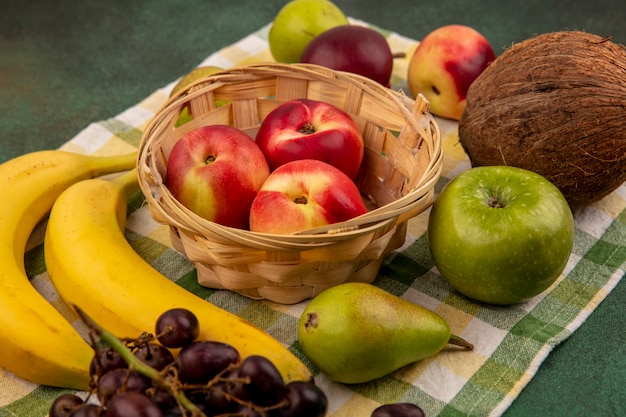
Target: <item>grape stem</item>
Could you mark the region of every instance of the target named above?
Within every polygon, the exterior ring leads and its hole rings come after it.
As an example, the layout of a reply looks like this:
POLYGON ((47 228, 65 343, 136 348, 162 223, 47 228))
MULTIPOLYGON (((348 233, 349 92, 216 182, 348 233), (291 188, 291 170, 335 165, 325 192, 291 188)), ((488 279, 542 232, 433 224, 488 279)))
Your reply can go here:
POLYGON ((171 395, 175 397, 180 405, 192 413, 190 417, 207 417, 201 410, 170 382, 157 370, 144 363, 132 353, 125 343, 93 320, 81 309, 77 305, 72 305, 82 321, 104 341, 110 345, 114 350, 118 352, 127 363, 130 369, 138 372, 148 377, 160 387, 165 388, 171 395))

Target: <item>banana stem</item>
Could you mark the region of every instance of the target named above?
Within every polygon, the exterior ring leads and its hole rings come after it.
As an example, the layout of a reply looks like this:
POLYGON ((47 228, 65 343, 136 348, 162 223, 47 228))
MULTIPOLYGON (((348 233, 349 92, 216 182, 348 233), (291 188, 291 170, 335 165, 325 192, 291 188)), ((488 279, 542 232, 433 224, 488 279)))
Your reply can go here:
POLYGON ((160 372, 139 360, 123 342, 107 330, 102 327, 88 316, 85 312, 75 305, 73 307, 83 322, 91 329, 96 332, 99 337, 121 355, 128 365, 130 369, 138 372, 148 377, 160 387, 165 388, 169 393, 175 397, 184 408, 192 413, 192 417, 207 417, 194 403, 187 398, 183 392, 173 388, 172 384, 164 378, 160 372))
POLYGON ((95 156, 91 155, 87 156, 92 167, 93 168, 94 176, 98 176, 106 174, 129 170, 136 166, 137 154, 137 150, 130 153, 120 155, 108 156, 95 156))
POLYGON ((469 351, 473 350, 474 349, 474 345, 462 338, 453 334, 452 334, 449 339, 448 343, 454 345, 462 347, 469 351))

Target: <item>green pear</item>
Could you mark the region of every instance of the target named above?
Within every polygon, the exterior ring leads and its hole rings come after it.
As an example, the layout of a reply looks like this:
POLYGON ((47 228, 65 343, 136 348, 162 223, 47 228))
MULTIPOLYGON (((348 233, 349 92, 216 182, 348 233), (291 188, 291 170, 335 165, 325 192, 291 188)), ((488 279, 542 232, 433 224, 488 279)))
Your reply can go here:
POLYGON ((196 67, 182 77, 173 88, 170 94, 170 97, 174 95, 189 85, 198 80, 206 76, 211 75, 215 73, 223 70, 223 68, 217 66, 209 65, 204 66, 200 66, 196 67))
MULTIPOLYGON (((200 66, 193 69, 181 78, 173 88, 170 93, 170 97, 174 96, 177 93, 193 83, 194 82, 206 76, 222 71, 223 69, 217 66, 208 65, 206 66, 200 66)), ((182 109, 175 125, 175 127, 178 127, 193 119, 188 105, 185 105, 182 109)), ((217 102, 216 105, 219 107, 225 103, 217 102)))
POLYGON ((275 61, 283 63, 298 63, 305 48, 314 37, 328 29, 336 26, 350 24, 342 10, 329 0, 292 0, 283 6, 275 17, 268 35, 268 42, 270 51, 275 61))
POLYGON ((371 284, 353 282, 341 284, 325 290, 311 300, 300 318, 298 328, 298 339, 303 352, 318 369, 334 381, 348 384, 368 382, 388 374, 404 366, 436 354, 448 344, 460 346, 467 350, 474 349, 472 344, 452 334, 446 321, 437 313, 398 297, 371 284))

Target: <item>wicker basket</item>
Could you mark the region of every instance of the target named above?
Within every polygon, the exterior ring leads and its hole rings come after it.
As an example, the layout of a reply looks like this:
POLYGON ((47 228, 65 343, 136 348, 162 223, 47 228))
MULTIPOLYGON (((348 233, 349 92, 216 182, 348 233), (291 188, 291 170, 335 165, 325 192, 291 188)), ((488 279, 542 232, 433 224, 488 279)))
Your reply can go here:
POLYGON ((146 128, 140 144, 138 164, 139 182, 155 221, 170 226, 172 245, 194 263, 200 284, 212 288, 225 288, 255 299, 265 299, 284 304, 296 303, 314 296, 328 287, 350 281, 372 282, 386 254, 402 245, 406 236, 406 221, 428 208, 434 199, 434 186, 440 175, 442 164, 442 151, 438 125, 428 111, 428 103, 421 96, 415 101, 365 78, 312 65, 266 63, 241 66, 208 76, 194 83, 168 100, 146 128), (254 138, 261 120, 280 103, 296 98, 306 98, 329 102, 349 113, 361 128, 366 148, 361 170, 355 181, 371 209, 368 213, 345 222, 289 235, 262 234, 223 226, 200 218, 175 200, 164 185, 167 159, 174 143, 188 131, 207 124, 227 124, 241 129, 254 138), (193 116, 193 120, 175 129, 175 122, 186 105, 193 116))

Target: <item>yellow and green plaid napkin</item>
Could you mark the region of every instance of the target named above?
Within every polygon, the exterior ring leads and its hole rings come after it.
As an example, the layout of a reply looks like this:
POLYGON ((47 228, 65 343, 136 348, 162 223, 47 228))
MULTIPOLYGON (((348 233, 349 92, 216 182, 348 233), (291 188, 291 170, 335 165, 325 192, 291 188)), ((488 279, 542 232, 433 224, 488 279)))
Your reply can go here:
MULTIPOLYGON (((429 416, 500 416, 530 380, 552 349, 575 331, 622 278, 626 269, 626 186, 623 186, 600 202, 575 213, 576 225, 575 246, 564 274, 550 290, 523 304, 511 307, 492 307, 471 302, 454 292, 439 275, 430 256, 425 236, 428 211, 410 221, 406 244, 390 256, 383 265, 374 284, 406 299, 436 311, 450 323, 453 332, 474 343, 474 352, 446 351, 370 383, 352 386, 333 383, 322 374, 315 374, 316 383, 328 394, 330 404, 329 417, 368 417, 373 409, 381 403, 407 401, 419 404, 429 416)), ((187 259, 171 248, 167 228, 152 221, 146 206, 131 212, 127 227, 127 237, 137 251, 158 269, 182 286, 221 307, 249 320, 268 332, 305 360, 296 342, 296 326, 306 302, 290 306, 251 300, 229 291, 208 289, 198 285, 195 270, 187 259)), ((64 149, 91 154, 119 154, 137 147, 144 127, 166 99, 174 81, 114 118, 93 123, 64 145, 64 149)), ((32 417, 45 416, 52 399, 67 391, 33 384, 0 369, 0 417, 32 417)), ((242 63, 271 60, 267 45, 267 26, 233 45, 216 52, 201 63, 225 68, 242 63)), ((436 188, 437 192, 452 178, 470 166, 458 141, 456 123, 440 119, 445 156, 443 175, 436 188)), ((77 320, 58 297, 46 274, 41 245, 36 242, 27 254, 27 269, 34 285, 71 320, 77 320)), ((393 51, 411 51, 418 42, 384 30, 393 51)), ((396 59, 392 88, 407 90, 405 80, 407 59, 396 59)))

